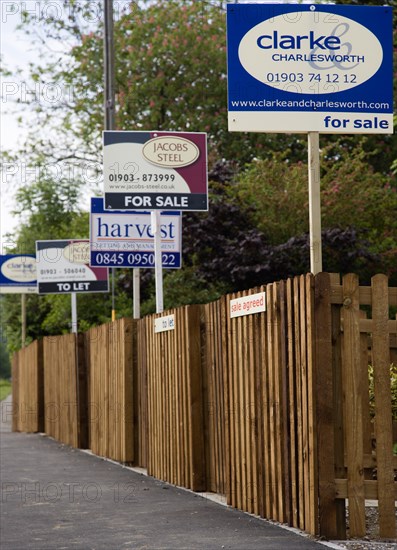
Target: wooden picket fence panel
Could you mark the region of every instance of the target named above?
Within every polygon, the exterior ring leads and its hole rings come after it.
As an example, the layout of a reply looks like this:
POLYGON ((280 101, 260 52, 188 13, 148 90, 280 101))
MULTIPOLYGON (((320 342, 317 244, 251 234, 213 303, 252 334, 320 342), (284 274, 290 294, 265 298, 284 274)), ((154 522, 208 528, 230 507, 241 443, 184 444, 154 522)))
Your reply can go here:
POLYGON ((313 370, 314 346, 312 327, 314 290, 312 276, 301 277, 285 282, 269 284, 254 291, 266 293, 266 312, 230 319, 230 300, 252 294, 253 290, 227 296, 225 300, 218 302, 222 310, 216 314, 218 319, 223 319, 227 332, 222 340, 227 346, 222 350, 225 421, 220 414, 218 428, 225 438, 226 460, 225 478, 227 502, 234 507, 300 528, 312 533, 317 533, 317 483, 316 470, 314 369, 313 370))
POLYGON ((204 323, 205 329, 203 367, 203 421, 207 491, 226 495, 227 487, 230 480, 227 476, 227 458, 229 454, 229 432, 227 402, 227 336, 226 313, 226 296, 217 301, 204 306, 204 323))
POLYGON ((43 363, 42 356, 43 354, 42 341, 35 341, 28 346, 23 348, 14 354, 12 361, 12 398, 13 402, 12 415, 12 427, 13 431, 27 432, 44 432, 44 426, 43 379, 43 363))
POLYGON ((85 448, 87 444, 87 411, 86 364, 85 360, 83 335, 68 334, 60 336, 50 336, 43 339, 44 392, 45 428, 45 433, 64 443, 77 448, 85 448))
POLYGON ((94 453, 125 463, 134 463, 135 440, 134 415, 134 391, 133 374, 136 369, 136 353, 134 349, 136 345, 136 333, 134 322, 130 319, 120 319, 120 320, 90 329, 86 334, 86 344, 89 368, 89 447, 94 453))
POLYGON ((202 415, 201 330, 200 326, 202 309, 198 306, 186 306, 178 309, 167 311, 167 315, 174 315, 175 325, 174 329, 156 333, 154 329, 156 314, 139 321, 145 325, 146 345, 145 349, 147 374, 147 428, 148 436, 147 469, 149 474, 171 483, 197 491, 205 489, 204 446, 203 442, 202 415))

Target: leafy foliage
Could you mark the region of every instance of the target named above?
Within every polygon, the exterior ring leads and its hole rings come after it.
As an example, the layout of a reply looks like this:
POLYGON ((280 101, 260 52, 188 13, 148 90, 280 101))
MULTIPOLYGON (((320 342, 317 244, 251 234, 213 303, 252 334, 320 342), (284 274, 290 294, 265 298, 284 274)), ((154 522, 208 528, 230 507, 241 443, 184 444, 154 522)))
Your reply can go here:
MULTIPOLYGON (((240 210, 230 207, 227 223, 221 220, 225 215, 225 206, 222 202, 222 208, 211 215, 204 221, 197 219, 195 224, 186 223, 186 232, 195 236, 191 238, 185 237, 184 257, 193 256, 198 276, 208 283, 215 281, 226 291, 230 292, 253 287, 305 273, 310 272, 310 245, 308 233, 293 237, 284 243, 275 245, 268 242, 264 233, 254 227, 247 226, 247 218, 237 214, 240 210), (199 248, 195 243, 202 240, 199 248)), ((334 228, 322 231, 323 257, 324 271, 345 273, 350 272, 360 272, 364 282, 377 264, 378 256, 371 252, 369 245, 362 234, 353 228, 340 229, 334 228)))
POLYGON ((0 377, 0 401, 4 400, 11 392, 12 390, 11 382, 9 380, 1 379, 0 377))
MULTIPOLYGON (((378 260, 374 269, 388 274, 393 285, 397 283, 397 196, 395 180, 374 171, 368 164, 361 147, 357 148, 337 161, 330 158, 328 149, 323 150, 323 157, 321 181, 322 192, 322 224, 325 229, 339 228, 345 230, 353 225, 360 235, 366 234, 367 248, 378 260)), ((302 163, 291 164, 283 155, 275 154, 272 159, 258 161, 250 165, 245 172, 238 177, 231 191, 241 204, 249 208, 248 215, 252 223, 265 234, 272 244, 281 244, 294 236, 308 231, 307 166, 302 163)), ((354 263, 341 262, 339 269, 342 273, 349 264, 352 271, 354 263)), ((334 268, 338 267, 337 263, 333 262, 334 268)))
MULTIPOLYGON (((393 422, 397 422, 397 364, 392 363, 390 366, 391 395, 392 401, 392 416, 393 422)), ((372 418, 376 417, 375 416, 375 392, 374 373, 374 369, 373 365, 369 365, 368 369, 369 385, 370 412, 372 418)), ((394 443, 397 444, 397 442, 394 443)))
MULTIPOLYGON (((305 154, 305 140, 296 135, 251 134, 247 133, 231 134, 227 128, 226 25, 224 6, 219 2, 183 0, 159 0, 155 2, 133 2, 116 16, 114 27, 116 114, 116 128, 124 130, 141 130, 204 131, 208 133, 210 165, 223 158, 237 160, 241 165, 257 156, 267 156, 268 151, 290 149, 292 156, 300 158, 305 154)), ((89 20, 90 1, 70 2, 65 0, 63 4, 67 19, 47 18, 42 24, 42 33, 66 44, 68 55, 55 55, 49 64, 39 63, 31 67, 31 81, 45 88, 47 82, 53 82, 62 92, 62 102, 43 101, 35 105, 38 125, 53 129, 56 134, 60 127, 66 136, 58 142, 50 137, 29 135, 27 153, 34 155, 39 152, 56 160, 68 158, 99 161, 103 123, 103 30, 101 21, 89 28, 82 23, 89 20)), ((35 41, 37 24, 26 12, 25 28, 35 41)))
POLYGON ((11 375, 11 366, 9 357, 6 346, 6 342, 4 341, 0 341, 0 379, 9 379, 11 375))

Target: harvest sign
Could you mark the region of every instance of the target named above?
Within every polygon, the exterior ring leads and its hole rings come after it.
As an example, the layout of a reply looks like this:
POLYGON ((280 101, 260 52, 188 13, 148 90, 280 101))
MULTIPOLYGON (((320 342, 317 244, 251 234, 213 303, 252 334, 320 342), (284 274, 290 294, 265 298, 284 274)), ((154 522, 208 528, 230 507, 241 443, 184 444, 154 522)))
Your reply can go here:
POLYGON ((208 210, 207 189, 207 153, 205 133, 154 132, 144 132, 104 131, 104 150, 103 157, 105 206, 105 210, 144 210, 148 211, 161 210, 208 210))
POLYGON ((353 6, 322 4, 232 4, 227 5, 228 53, 228 91, 229 131, 352 133, 393 133, 392 60, 393 49, 392 36, 392 8, 384 6, 353 6))
MULTIPOLYGON (((103 198, 91 198, 90 232, 90 266, 142 268, 154 268, 154 238, 150 213, 143 211, 106 211, 103 207, 103 198)), ((161 213, 161 223, 160 227, 162 266, 166 268, 181 268, 181 243, 182 217, 180 212, 167 211, 161 213)))

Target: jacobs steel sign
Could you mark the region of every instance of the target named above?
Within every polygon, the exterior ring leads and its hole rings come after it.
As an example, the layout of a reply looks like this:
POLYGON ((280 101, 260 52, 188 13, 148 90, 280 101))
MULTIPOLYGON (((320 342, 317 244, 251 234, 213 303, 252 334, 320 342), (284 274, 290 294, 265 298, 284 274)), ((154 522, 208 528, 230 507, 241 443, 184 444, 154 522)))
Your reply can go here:
POLYGON ((195 211, 208 210, 207 155, 206 133, 168 132, 104 131, 103 142, 104 197, 106 210, 144 210, 148 211, 159 210, 191 210, 195 211))
MULTIPOLYGON (((103 198, 91 198, 90 230, 90 266, 142 268, 154 268, 154 235, 152 229, 150 212, 140 211, 108 211, 103 208, 103 198)), ((181 268, 181 236, 182 226, 181 222, 182 216, 180 212, 167 211, 161 213, 160 231, 161 235, 162 268, 181 268)))
POLYGON ((383 6, 353 6, 322 4, 228 4, 227 9, 229 131, 281 132, 364 133, 393 133, 393 68, 392 8, 383 6))

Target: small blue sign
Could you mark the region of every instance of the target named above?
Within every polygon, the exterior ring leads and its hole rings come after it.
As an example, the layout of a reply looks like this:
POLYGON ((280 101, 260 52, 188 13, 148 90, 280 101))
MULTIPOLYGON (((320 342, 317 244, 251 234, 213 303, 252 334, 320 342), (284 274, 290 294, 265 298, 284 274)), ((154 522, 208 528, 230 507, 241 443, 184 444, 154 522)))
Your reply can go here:
MULTIPOLYGON (((90 230, 90 265, 102 267, 155 268, 154 249, 154 236, 151 230, 151 213, 144 211, 131 211, 105 210, 103 198, 91 198, 90 230)), ((162 259, 162 268, 181 269, 181 212, 177 211, 161 212, 161 223, 160 228, 162 239, 161 243, 162 259)))
POLYGON ((393 53, 392 8, 385 6, 354 6, 323 4, 228 4, 227 9, 229 131, 298 132, 318 131, 324 133, 393 133, 393 53))
POLYGON ((36 259, 35 255, 28 255, 30 254, 20 255, 7 254, 5 255, 0 255, 0 293, 33 293, 37 291, 36 259))

